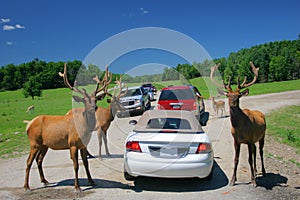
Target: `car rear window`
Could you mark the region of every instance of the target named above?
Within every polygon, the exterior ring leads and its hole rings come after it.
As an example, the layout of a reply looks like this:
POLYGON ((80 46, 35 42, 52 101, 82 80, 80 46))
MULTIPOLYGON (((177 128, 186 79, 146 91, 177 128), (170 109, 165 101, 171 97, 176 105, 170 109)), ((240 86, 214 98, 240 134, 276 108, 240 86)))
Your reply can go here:
POLYGON ((152 129, 191 129, 191 126, 188 120, 184 119, 176 118, 153 118, 149 120, 147 124, 147 128, 152 129))
POLYGON ((153 85, 151 84, 144 84, 141 86, 146 87, 151 87, 153 85))
POLYGON ((126 94, 125 97, 136 96, 141 95, 141 92, 139 88, 135 89, 129 89, 126 94))
POLYGON ((161 93, 159 100, 181 100, 194 99, 195 97, 194 93, 190 90, 187 90, 178 89, 174 90, 163 90, 161 93))

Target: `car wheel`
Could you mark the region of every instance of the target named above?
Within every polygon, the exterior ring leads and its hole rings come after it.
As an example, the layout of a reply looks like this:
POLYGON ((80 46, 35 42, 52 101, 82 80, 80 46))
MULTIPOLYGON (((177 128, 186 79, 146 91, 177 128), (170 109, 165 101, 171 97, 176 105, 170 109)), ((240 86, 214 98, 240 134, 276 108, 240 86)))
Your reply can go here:
POLYGON ((136 180, 136 177, 132 176, 127 172, 125 170, 124 174, 124 178, 129 181, 133 181, 136 180))
POLYGON ((200 117, 200 122, 201 126, 206 126, 209 118, 209 113, 208 112, 204 112, 200 117))

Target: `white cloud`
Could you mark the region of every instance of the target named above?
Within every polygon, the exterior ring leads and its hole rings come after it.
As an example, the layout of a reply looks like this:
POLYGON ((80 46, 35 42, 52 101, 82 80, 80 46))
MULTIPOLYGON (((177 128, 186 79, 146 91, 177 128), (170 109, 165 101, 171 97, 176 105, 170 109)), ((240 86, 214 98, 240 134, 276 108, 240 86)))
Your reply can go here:
POLYGON ((15 27, 19 29, 24 29, 25 27, 19 24, 16 24, 15 27))
POLYGON ((149 12, 149 11, 144 9, 144 8, 141 7, 140 10, 142 15, 148 14, 149 12))
POLYGON ((7 41, 6 44, 10 46, 11 45, 13 45, 13 42, 9 41, 7 41))
POLYGON ((15 29, 15 27, 10 25, 4 25, 3 28, 4 31, 10 31, 15 29))
POLYGON ((3 25, 3 30, 6 31, 10 31, 16 29, 23 29, 26 27, 19 24, 14 25, 16 26, 8 25, 3 25))
POLYGON ((1 18, 1 21, 0 22, 3 23, 7 23, 11 21, 9 18, 1 18))

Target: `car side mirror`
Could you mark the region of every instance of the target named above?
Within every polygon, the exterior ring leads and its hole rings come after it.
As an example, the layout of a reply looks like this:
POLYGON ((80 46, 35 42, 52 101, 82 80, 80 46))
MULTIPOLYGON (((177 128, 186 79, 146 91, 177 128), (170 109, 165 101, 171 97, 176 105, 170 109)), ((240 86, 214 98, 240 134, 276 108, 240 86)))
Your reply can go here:
POLYGON ((136 125, 137 123, 137 121, 135 120, 130 120, 129 123, 131 125, 136 125))

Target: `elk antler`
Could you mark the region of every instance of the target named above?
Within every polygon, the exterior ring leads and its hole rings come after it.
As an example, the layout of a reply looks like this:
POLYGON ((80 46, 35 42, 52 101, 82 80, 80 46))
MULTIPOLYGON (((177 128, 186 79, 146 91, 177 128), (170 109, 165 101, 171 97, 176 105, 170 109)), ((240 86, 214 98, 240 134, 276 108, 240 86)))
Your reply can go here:
POLYGON ((218 64, 212 67, 211 68, 210 78, 213 84, 214 84, 218 87, 222 87, 224 86, 218 83, 218 82, 213 79, 213 75, 216 70, 217 70, 220 65, 220 63, 218 63, 218 64))
POLYGON ((247 77, 245 77, 243 82, 241 86, 240 84, 239 77, 238 78, 238 89, 241 89, 246 88, 252 85, 256 82, 258 75, 259 68, 256 68, 253 63, 254 62, 250 61, 250 64, 252 68, 253 74, 254 72, 254 77, 252 81, 251 82, 246 84, 247 77))
POLYGON ((218 64, 212 67, 211 68, 210 78, 213 84, 220 88, 223 88, 223 86, 226 90, 231 91, 232 91, 230 84, 230 78, 229 78, 227 86, 224 82, 224 80, 222 80, 223 84, 223 85, 219 83, 215 80, 213 79, 213 75, 216 70, 218 69, 221 64, 219 62, 218 64))
MULTIPOLYGON (((67 63, 65 63, 64 66, 64 73, 59 72, 58 74, 62 77, 64 82, 66 86, 72 90, 85 96, 86 95, 87 95, 86 91, 85 89, 81 90, 77 88, 79 87, 74 86, 76 87, 71 86, 71 85, 68 80, 67 75, 67 63)), ((73 84, 76 85, 76 83, 73 84)))
POLYGON ((96 77, 92 79, 95 80, 97 82, 97 86, 95 91, 95 95, 96 95, 98 100, 101 99, 103 99, 106 95, 107 93, 108 95, 108 85, 111 83, 112 79, 112 73, 108 71, 108 66, 106 66, 106 71, 102 81, 101 82, 96 74, 96 77), (99 95, 98 94, 102 91, 104 90, 104 92, 99 95), (101 87, 99 90, 99 86, 101 85, 101 87), (109 81, 108 79, 109 77, 109 81))
POLYGON ((111 83, 112 79, 112 75, 111 72, 108 71, 108 66, 106 66, 106 71, 104 77, 102 81, 101 82, 96 74, 96 77, 92 79, 95 80, 97 83, 97 87, 95 93, 97 94, 102 91, 104 90, 104 93, 107 93, 108 88, 107 86, 111 83), (99 85, 101 85, 101 87, 99 90, 99 85), (107 79, 110 78, 109 80, 107 79))
POLYGON ((115 83, 118 84, 119 90, 119 94, 117 96, 115 95, 116 91, 115 89, 114 92, 114 96, 115 96, 118 98, 125 96, 128 91, 128 86, 127 88, 126 86, 126 91, 122 93, 122 89, 124 89, 125 88, 125 84, 122 83, 122 77, 121 75, 119 80, 117 79, 116 79, 115 83))

